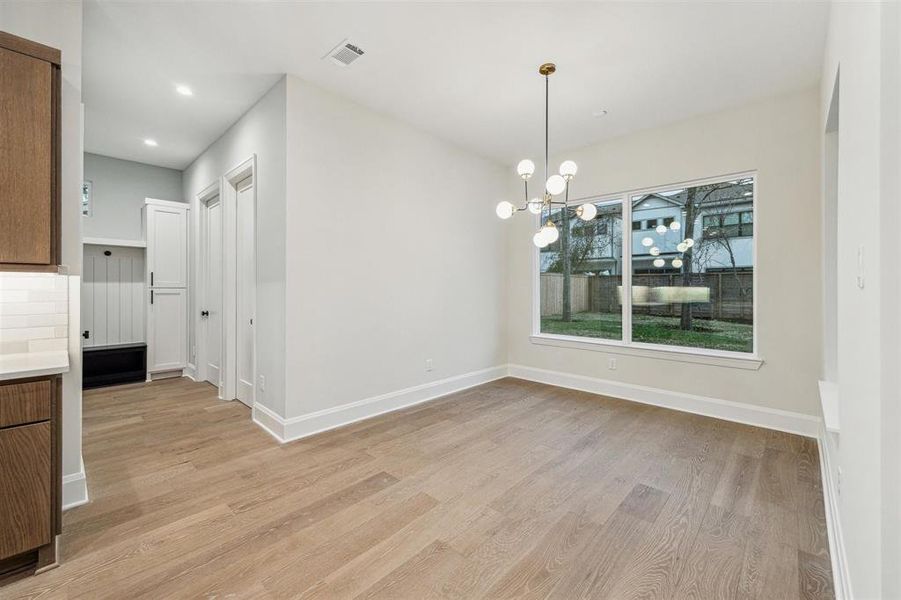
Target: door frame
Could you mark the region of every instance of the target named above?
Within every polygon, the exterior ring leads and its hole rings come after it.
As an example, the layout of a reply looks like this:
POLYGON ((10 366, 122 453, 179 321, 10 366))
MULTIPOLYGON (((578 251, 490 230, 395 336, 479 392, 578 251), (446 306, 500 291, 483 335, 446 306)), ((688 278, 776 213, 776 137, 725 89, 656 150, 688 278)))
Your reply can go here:
MULTIPOLYGON (((224 350, 219 366, 223 371, 224 389, 220 391, 222 399, 229 400, 237 400, 237 251, 236 247, 237 233, 237 185, 250 177, 252 182, 252 196, 254 220, 254 297, 258 286, 258 247, 259 243, 258 226, 258 205, 257 196, 258 182, 255 153, 222 175, 220 189, 220 201, 223 207, 224 244, 223 265, 223 298, 224 350)), ((257 322, 255 313, 252 331, 253 365, 251 404, 255 404, 257 386, 257 322)))
MULTIPOLYGON (((197 381, 206 381, 208 376, 207 369, 207 357, 209 350, 207 343, 208 321, 200 318, 199 312, 205 305, 209 304, 207 296, 207 236, 208 220, 207 205, 211 200, 218 197, 224 213, 224 206, 220 192, 220 181, 216 180, 195 196, 198 208, 199 243, 198 247, 199 275, 197 283, 197 305, 192 308, 192 320, 196 318, 198 326, 194 328, 197 353, 195 358, 197 381)), ((222 379, 222 357, 224 353, 222 332, 220 331, 220 374, 219 383, 217 387, 219 400, 223 398, 222 379)), ((220 225, 220 241, 224 242, 223 232, 220 225)), ((224 289, 224 280, 220 285, 220 289, 224 289)), ((220 329, 224 322, 220 316, 220 329)), ((220 246, 220 256, 224 250, 220 246)), ((225 219, 221 219, 223 226, 225 219)))

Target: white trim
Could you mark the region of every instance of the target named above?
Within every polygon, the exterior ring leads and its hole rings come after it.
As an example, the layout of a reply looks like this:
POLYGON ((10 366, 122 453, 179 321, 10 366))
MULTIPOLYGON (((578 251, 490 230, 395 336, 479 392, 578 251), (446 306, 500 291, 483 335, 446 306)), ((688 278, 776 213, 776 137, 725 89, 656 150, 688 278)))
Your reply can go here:
POLYGON ((824 425, 826 432, 834 434, 840 433, 839 408, 839 389, 837 383, 820 380, 818 383, 819 394, 823 416, 824 425))
POLYGON ((836 600, 850 600, 853 596, 839 513, 839 507, 838 488, 832 476, 835 450, 833 446, 834 436, 827 431, 824 423, 822 422, 818 440, 819 458, 824 499, 824 504, 833 580, 833 587, 836 600))
POLYGON ((502 378, 507 375, 507 367, 503 365, 468 373, 391 392, 293 418, 286 419, 259 403, 254 402, 253 417, 254 422, 282 443, 301 439, 322 432, 429 401, 456 392, 502 378))
POLYGON ((182 376, 190 379, 195 382, 198 382, 196 365, 188 363, 186 367, 183 371, 182 376))
POLYGON ((800 435, 814 438, 818 436, 820 419, 810 415, 707 397, 638 385, 512 364, 508 368, 509 376, 518 378, 662 407, 800 435))
POLYGON ((291 440, 287 440, 287 423, 285 419, 259 402, 255 402, 252 411, 252 421, 268 433, 280 443, 285 443, 291 440))
POLYGON ((122 247, 127 247, 146 248, 146 240, 140 240, 117 239, 109 238, 84 237, 81 242, 85 245, 111 246, 122 247))
MULTIPOLYGON (((237 261, 236 246, 237 224, 237 185, 250 177, 252 177, 254 212, 256 218, 258 181, 256 158, 255 152, 224 174, 221 179, 220 198, 223 208, 223 223, 224 233, 222 242, 225 250, 223 256, 223 302, 222 306, 223 324, 223 352, 220 358, 220 371, 224 389, 220 390, 221 397, 227 400, 237 399, 237 261)), ((254 320, 253 335, 254 370, 253 379, 253 404, 255 404, 257 384, 257 344, 256 333, 258 326, 258 319, 254 320)), ((259 238, 255 230, 253 243, 258 244, 259 238)), ((259 265, 255 265, 255 274, 260 272, 259 265)), ((260 256, 255 247, 255 261, 260 256)), ((255 218, 255 229, 260 221, 255 218)))
POLYGON ((187 202, 165 200, 145 197, 144 201, 145 205, 150 205, 163 207, 168 208, 173 208, 184 209, 189 206, 187 202))
MULTIPOLYGON (((207 345, 207 336, 208 320, 198 318, 200 309, 207 304, 207 266, 204 261, 207 257, 208 215, 208 203, 217 198, 224 211, 221 195, 221 179, 217 179, 205 187, 194 197, 197 205, 196 241, 194 245, 194 276, 191 281, 195 290, 190 308, 190 325, 194 333, 195 347, 194 353, 196 381, 206 381, 210 378, 207 370, 209 349, 207 345)), ((220 330, 220 373, 221 371, 221 358, 224 353, 222 346, 224 338, 220 330)), ((217 385, 219 398, 223 397, 221 385, 217 385)), ((224 281, 220 282, 220 292, 224 293, 224 281)), ((220 253, 224 265, 224 251, 220 246, 220 253)), ((224 240, 224 231, 220 231, 220 242, 224 240)), ((220 230, 224 227, 224 218, 220 224, 220 230)), ((220 314, 220 329, 224 322, 220 314)), ((222 272, 223 280, 225 272, 223 267, 222 272)))
POLYGON ((67 510, 88 503, 89 501, 83 457, 80 457, 80 471, 75 473, 62 476, 62 510, 67 510))
POLYGON ((529 337, 533 344, 594 351, 681 362, 693 363, 750 370, 758 370, 764 361, 759 357, 742 353, 734 353, 701 349, 692 349, 679 346, 670 346, 636 343, 628 344, 617 340, 548 334, 536 334, 529 337))

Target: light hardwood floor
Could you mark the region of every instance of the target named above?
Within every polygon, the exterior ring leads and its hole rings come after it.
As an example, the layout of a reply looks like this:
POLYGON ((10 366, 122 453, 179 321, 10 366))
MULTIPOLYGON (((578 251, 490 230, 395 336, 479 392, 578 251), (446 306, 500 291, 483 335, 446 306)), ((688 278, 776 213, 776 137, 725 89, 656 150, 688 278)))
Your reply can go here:
POLYGON ((831 598, 832 586, 816 445, 810 439, 514 379, 497 381, 403 411, 281 446, 251 422, 247 407, 217 400, 212 387, 182 379, 84 393, 84 450, 91 504, 65 512, 61 549, 62 567, 0 589, 1 598, 383 598, 418 600, 433 598, 831 598))

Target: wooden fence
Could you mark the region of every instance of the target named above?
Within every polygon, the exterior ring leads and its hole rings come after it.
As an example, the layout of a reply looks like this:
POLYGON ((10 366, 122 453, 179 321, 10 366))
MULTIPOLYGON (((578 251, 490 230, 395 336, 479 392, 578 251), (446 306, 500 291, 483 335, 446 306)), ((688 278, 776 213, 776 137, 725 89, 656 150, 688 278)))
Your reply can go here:
MULTIPOLYGON (((540 276, 541 288, 541 316, 547 315, 562 314, 563 275, 559 273, 545 273, 540 276)), ((571 304, 573 313, 591 311, 591 288, 589 280, 595 278, 584 275, 571 275, 571 304)))
MULTIPOLYGON (((688 286, 709 288, 710 302, 692 304, 692 313, 695 317, 746 323, 751 323, 753 319, 753 272, 691 274, 688 286)), ((572 309, 574 313, 583 312, 615 313, 621 310, 619 288, 622 277, 610 275, 587 276, 574 274, 571 279, 572 285, 572 309)), ((562 273, 543 273, 541 277, 541 316, 562 314, 562 273)), ((649 288, 683 286, 682 274, 635 274, 632 278, 633 286, 645 286, 649 288)), ((633 313, 660 316, 680 316, 682 308, 680 302, 667 304, 633 305, 633 313)))

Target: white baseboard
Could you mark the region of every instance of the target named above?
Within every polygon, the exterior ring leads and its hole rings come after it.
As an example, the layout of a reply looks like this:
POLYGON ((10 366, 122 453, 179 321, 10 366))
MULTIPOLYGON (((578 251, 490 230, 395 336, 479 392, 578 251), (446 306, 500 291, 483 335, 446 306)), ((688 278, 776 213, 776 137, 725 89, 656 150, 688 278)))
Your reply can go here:
POLYGON ((183 376, 188 378, 195 382, 198 382, 197 375, 197 370, 195 365, 188 363, 187 367, 183 371, 183 376))
POLYGON ((567 373, 511 364, 508 368, 508 374, 512 377, 628 400, 735 422, 817 438, 819 434, 820 419, 814 416, 713 398, 567 373))
POLYGON ((822 486, 823 486, 825 514, 826 518, 834 591, 836 600, 849 600, 853 598, 841 525, 838 509, 838 486, 832 475, 835 458, 831 435, 823 422, 818 442, 822 486))
POLYGON ((83 457, 80 463, 80 471, 76 473, 63 476, 62 481, 62 509, 67 510, 85 504, 89 501, 83 457))
POLYGON ((253 409, 253 420, 281 443, 296 440, 339 427, 425 402, 456 392, 505 377, 507 373, 507 367, 502 365, 399 390, 301 416, 285 419, 259 403, 255 403, 253 409))

